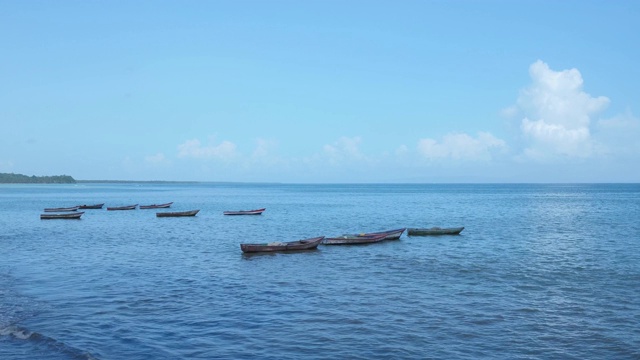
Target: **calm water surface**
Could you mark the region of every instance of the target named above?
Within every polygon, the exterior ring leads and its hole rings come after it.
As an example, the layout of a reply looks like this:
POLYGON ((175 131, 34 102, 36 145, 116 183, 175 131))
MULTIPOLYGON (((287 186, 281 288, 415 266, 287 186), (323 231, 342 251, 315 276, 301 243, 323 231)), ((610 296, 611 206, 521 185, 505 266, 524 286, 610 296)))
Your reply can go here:
POLYGON ((0 185, 0 359, 360 359, 640 359, 640 185, 325 185, 191 184, 82 184, 74 185, 0 185), (243 256, 238 245, 242 242, 267 242, 399 228, 465 226, 461 236, 409 237, 405 233, 400 240, 361 246, 321 246, 313 252, 243 256), (196 218, 155 218, 155 210, 115 211, 87 210, 81 220, 39 220, 43 208, 106 202, 107 206, 161 203, 173 201, 172 211, 201 209, 196 218), (222 211, 267 207, 262 216, 224 217, 222 211))

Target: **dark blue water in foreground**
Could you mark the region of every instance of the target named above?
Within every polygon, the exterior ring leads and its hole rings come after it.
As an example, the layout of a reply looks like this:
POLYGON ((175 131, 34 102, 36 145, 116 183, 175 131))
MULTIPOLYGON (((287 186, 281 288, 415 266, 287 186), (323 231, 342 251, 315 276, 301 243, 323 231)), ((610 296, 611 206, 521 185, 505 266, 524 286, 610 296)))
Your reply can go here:
POLYGON ((640 185, 240 185, 206 184, 82 184, 74 185, 0 185, 0 359, 389 359, 640 359, 640 185), (362 246, 322 246, 310 253, 243 256, 238 243, 280 241, 398 228, 398 227, 465 226, 461 236, 409 237, 405 233, 400 240, 362 246), (106 202, 110 206, 159 203, 174 201, 172 211, 201 209, 196 218, 155 218, 155 210, 115 211, 87 210, 82 220, 39 220, 43 208, 106 202), (262 216, 224 217, 222 211, 267 207, 262 216))

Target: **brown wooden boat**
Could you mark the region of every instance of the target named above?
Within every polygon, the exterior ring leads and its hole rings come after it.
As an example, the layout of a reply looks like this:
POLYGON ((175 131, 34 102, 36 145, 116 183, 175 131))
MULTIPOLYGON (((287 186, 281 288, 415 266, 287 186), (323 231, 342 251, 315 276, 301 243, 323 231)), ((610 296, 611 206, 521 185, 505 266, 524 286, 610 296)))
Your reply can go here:
POLYGON ((145 205, 141 205, 140 204, 139 209, 152 209, 165 208, 169 208, 173 203, 174 202, 170 202, 169 203, 159 204, 145 205))
POLYGON ((448 235, 459 235, 464 228, 464 227, 447 228, 434 227, 430 228, 408 228, 408 236, 427 236, 448 235))
POLYGON ((407 228, 402 228, 398 229, 384 231, 367 233, 355 234, 346 234, 343 236, 368 236, 385 235, 384 241, 385 240, 396 240, 400 238, 402 234, 406 229, 407 228))
POLYGON ((346 245, 367 244, 374 243, 382 241, 386 239, 386 234, 381 234, 377 235, 344 235, 332 238, 325 238, 323 242, 324 245, 346 245))
POLYGON ((78 208, 81 209, 102 209, 102 208, 104 205, 104 203, 100 204, 88 205, 79 205, 78 208))
POLYGON ((228 211, 224 211, 223 214, 226 215, 259 215, 266 210, 265 208, 261 208, 261 209, 248 210, 228 211))
POLYGON ((85 213, 83 212, 69 212, 67 213, 51 213, 41 214, 40 217, 42 219, 80 219, 80 217, 85 213))
POLYGON ((160 212, 156 213, 157 218, 158 217, 183 217, 194 216, 201 210, 197 209, 199 210, 195 210, 176 212, 160 212))
POLYGON ((44 211, 47 212, 66 212, 77 211, 79 207, 80 206, 76 206, 72 207, 68 207, 52 208, 45 208, 44 211))
POLYGON ((116 210, 135 210, 138 205, 139 204, 135 204, 133 205, 124 206, 116 207, 107 207, 107 210, 111 210, 109 211, 116 210))
POLYGON ((312 238, 294 241, 284 242, 258 243, 248 243, 240 244, 241 250, 245 253, 272 252, 286 252, 291 251, 312 250, 317 248, 324 238, 324 236, 312 238))

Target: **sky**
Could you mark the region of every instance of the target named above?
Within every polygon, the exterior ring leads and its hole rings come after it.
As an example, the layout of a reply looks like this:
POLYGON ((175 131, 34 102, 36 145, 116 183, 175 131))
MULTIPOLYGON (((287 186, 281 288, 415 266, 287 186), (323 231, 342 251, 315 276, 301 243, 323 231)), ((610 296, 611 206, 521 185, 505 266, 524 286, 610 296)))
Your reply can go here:
POLYGON ((553 183, 640 182, 640 1, 542 0, 358 1, 311 0, 299 1, 200 1, 0 0, 0 172, 34 175, 70 175, 79 180, 139 180, 312 183, 553 183))

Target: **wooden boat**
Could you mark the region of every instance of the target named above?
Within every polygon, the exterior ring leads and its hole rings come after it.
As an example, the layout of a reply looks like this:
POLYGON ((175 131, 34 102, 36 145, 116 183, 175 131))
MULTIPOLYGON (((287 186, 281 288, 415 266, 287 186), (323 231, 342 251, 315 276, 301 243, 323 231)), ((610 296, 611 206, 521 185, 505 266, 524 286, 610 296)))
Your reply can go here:
POLYGON ((158 217, 181 217, 194 216, 201 210, 197 209, 199 210, 195 210, 176 212, 162 212, 156 213, 157 218, 158 217))
POLYGON ((346 234, 342 236, 366 236, 385 235, 384 241, 385 240, 396 240, 400 238, 402 234, 406 229, 407 228, 400 228, 402 229, 397 229, 385 231, 375 232, 370 233, 352 234, 346 234))
POLYGON ((107 207, 107 210, 132 210, 136 209, 136 208, 138 204, 134 204, 134 205, 123 206, 117 207, 107 207))
POLYGON ((47 212, 66 212, 77 211, 79 207, 80 206, 75 206, 73 207, 54 208, 45 208, 44 211, 47 212))
POLYGON ((286 251, 315 250, 325 237, 321 235, 321 237, 312 238, 294 241, 284 242, 259 243, 253 244, 246 243, 240 244, 241 250, 245 253, 270 252, 286 251))
POLYGON ((143 205, 139 206, 139 209, 153 209, 164 208, 168 208, 174 203, 172 202, 168 202, 170 203, 161 204, 143 205))
POLYGON ((88 205, 79 205, 78 208, 81 209, 102 209, 102 208, 104 205, 104 203, 100 204, 88 205))
POLYGON ((343 235, 338 237, 330 238, 325 238, 323 242, 324 245, 346 245, 365 244, 374 243, 382 241, 386 239, 386 234, 380 234, 378 235, 343 235))
POLYGON ((447 228, 433 227, 431 228, 409 228, 407 232, 409 236, 423 236, 444 235, 458 235, 465 227, 447 228))
POLYGON ((229 211, 224 211, 223 214, 226 215, 258 215, 263 214, 261 213, 265 211, 265 208, 260 208, 262 209, 249 210, 229 211))
POLYGON ((80 217, 85 213, 83 212, 69 212, 67 213, 57 213, 41 214, 40 217, 42 219, 80 219, 80 217))

